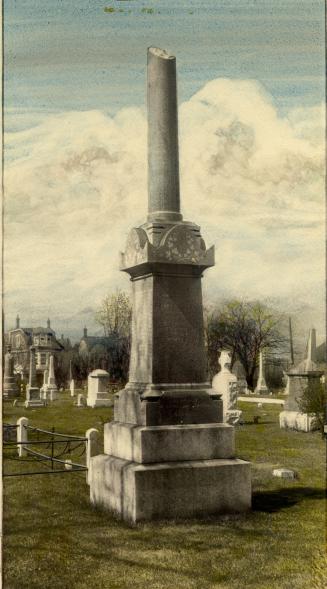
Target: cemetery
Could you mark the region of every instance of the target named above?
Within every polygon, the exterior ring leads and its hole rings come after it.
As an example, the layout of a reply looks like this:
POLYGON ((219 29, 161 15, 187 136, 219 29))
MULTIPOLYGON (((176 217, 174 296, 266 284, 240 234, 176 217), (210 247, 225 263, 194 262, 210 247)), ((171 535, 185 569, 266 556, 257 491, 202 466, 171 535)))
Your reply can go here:
MULTIPOLYGON (((325 444, 318 431, 306 433, 279 428, 280 405, 266 403, 258 410, 257 403, 237 402, 244 424, 235 426, 236 455, 251 463, 252 493, 252 510, 242 515, 229 514, 201 519, 139 523, 131 528, 100 508, 90 506, 89 491, 85 472, 69 472, 65 474, 4 478, 4 529, 5 537, 3 559, 5 587, 29 586, 37 588, 52 587, 131 587, 200 587, 268 587, 273 589, 288 588, 290 578, 293 587, 324 587, 325 555, 325 444), (294 479, 272 476, 275 469, 290 469, 297 475, 294 479), (260 416, 259 424, 254 423, 255 416, 260 416)), ((4 421, 15 424, 21 417, 27 417, 31 425, 49 431, 55 426, 56 431, 82 437, 92 428, 98 430, 99 452, 103 452, 102 444, 105 424, 112 422, 113 408, 78 408, 67 389, 57 401, 45 407, 26 409, 22 398, 15 406, 6 401, 4 421)), ((24 470, 47 470, 44 466, 23 460, 24 470)), ((21 468, 21 463, 5 460, 4 471, 21 468)), ((85 463, 85 455, 75 460, 85 463)))
POLYGON ((300 399, 321 386, 323 373, 316 364, 316 330, 310 332, 305 360, 288 368, 285 390, 271 391, 266 381, 266 345, 257 346, 254 359, 258 369, 254 390, 247 388, 256 373, 252 370, 244 389, 244 375, 239 377, 232 372, 232 349, 222 347, 217 358, 219 369, 212 379, 208 378, 201 279, 204 272, 215 264, 213 247, 207 247, 196 223, 182 219, 179 188, 176 59, 159 48, 148 49, 148 147, 149 195, 147 216, 142 225, 131 229, 119 268, 131 278, 132 304, 131 349, 128 379, 118 389, 112 386, 110 371, 99 367, 89 372, 84 389, 78 386, 71 369, 64 391, 57 385, 54 355, 49 352, 44 365, 42 387, 37 379, 35 345, 29 347, 28 384, 25 397, 16 385, 10 345, 5 356, 4 393, 4 536, 4 579, 6 587, 79 587, 219 588, 253 587, 275 589, 324 586, 325 496, 324 441, 316 412, 304 411, 300 399))

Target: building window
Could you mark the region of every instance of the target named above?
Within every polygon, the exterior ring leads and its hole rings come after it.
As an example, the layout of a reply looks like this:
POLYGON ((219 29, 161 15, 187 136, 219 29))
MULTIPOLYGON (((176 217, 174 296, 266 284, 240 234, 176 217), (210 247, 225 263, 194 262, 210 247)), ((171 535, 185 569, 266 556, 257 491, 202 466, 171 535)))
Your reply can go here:
POLYGON ((46 353, 41 353, 40 356, 40 363, 41 365, 45 365, 46 363, 46 353))
POLYGON ((38 337, 34 337, 33 342, 34 340, 34 344, 37 344, 38 342, 38 337))

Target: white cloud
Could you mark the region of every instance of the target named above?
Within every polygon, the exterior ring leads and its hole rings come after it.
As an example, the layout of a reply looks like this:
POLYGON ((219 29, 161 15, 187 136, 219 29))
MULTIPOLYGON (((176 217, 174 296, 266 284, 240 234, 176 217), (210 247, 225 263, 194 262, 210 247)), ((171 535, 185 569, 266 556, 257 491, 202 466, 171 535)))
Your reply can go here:
MULTIPOLYGON (((180 157, 183 216, 200 224, 207 244, 215 243, 217 264, 205 277, 206 289, 212 297, 222 292, 247 297, 297 297, 309 304, 323 305, 323 200, 324 144, 322 107, 294 109, 286 118, 279 117, 271 98, 257 82, 219 79, 210 82, 180 108, 180 157)), ((98 111, 72 112, 51 116, 32 128, 8 134, 6 138, 6 178, 5 289, 7 314, 12 317, 18 308, 25 315, 33 308, 49 308, 49 312, 66 314, 89 305, 96 305, 106 292, 118 285, 128 287, 127 277, 118 271, 118 251, 123 248, 128 230, 145 219, 147 195, 146 160, 146 121, 144 112, 137 108, 127 108, 111 118, 98 111)))

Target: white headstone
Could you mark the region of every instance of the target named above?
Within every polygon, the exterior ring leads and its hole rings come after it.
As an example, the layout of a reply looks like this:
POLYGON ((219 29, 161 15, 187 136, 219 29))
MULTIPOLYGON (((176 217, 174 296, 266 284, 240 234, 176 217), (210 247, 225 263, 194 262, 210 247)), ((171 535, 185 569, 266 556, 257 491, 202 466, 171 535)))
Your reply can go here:
POLYGON ((276 477, 281 478, 293 479, 296 478, 296 474, 294 470, 283 468, 279 468, 281 469, 274 469, 272 474, 276 477))
POLYGON ((75 395, 75 384, 74 379, 71 379, 70 384, 70 391, 71 397, 74 397, 75 395))
MULTIPOLYGON (((237 411, 237 397, 238 393, 237 378, 230 370, 231 362, 231 353, 227 350, 222 350, 219 357, 218 362, 221 367, 221 371, 214 376, 212 383, 212 388, 218 393, 222 395, 223 407, 223 422, 229 422, 229 412, 233 411, 233 416, 230 416, 234 423, 236 417, 234 412, 237 411)), ((241 417, 241 412, 239 412, 239 417, 241 417)))
POLYGON ((109 407, 113 404, 110 398, 108 389, 109 385, 109 374, 106 370, 98 369, 91 372, 88 377, 88 384, 87 405, 91 407, 98 407, 105 406, 109 407))

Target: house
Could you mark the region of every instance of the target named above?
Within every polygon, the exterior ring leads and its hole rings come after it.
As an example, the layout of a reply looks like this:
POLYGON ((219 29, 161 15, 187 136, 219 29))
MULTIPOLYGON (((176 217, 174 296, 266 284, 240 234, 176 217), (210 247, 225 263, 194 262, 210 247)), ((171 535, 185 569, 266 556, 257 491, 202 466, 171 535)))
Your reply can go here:
POLYGON ((16 327, 5 334, 5 347, 10 346, 12 355, 14 359, 14 370, 16 374, 20 374, 23 379, 27 379, 29 373, 30 351, 30 347, 33 346, 35 350, 36 365, 37 381, 41 384, 43 380, 43 374, 47 366, 47 361, 50 354, 56 355, 64 350, 63 344, 56 339, 56 335, 50 324, 50 319, 47 320, 47 327, 20 327, 20 317, 17 314, 16 323, 16 327))
POLYGON ((79 354, 84 355, 96 352, 100 354, 104 354, 109 353, 117 349, 119 342, 120 338, 117 336, 89 336, 87 332, 87 328, 84 326, 83 336, 80 341, 79 346, 79 354))

